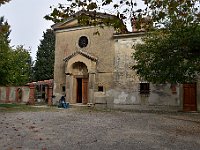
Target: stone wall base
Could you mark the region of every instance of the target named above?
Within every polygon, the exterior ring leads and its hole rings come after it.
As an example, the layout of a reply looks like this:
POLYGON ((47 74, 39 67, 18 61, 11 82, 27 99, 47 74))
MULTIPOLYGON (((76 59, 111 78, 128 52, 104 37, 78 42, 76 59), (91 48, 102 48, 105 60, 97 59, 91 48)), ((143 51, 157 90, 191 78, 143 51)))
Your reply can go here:
POLYGON ((151 105, 146 106, 148 105, 119 105, 115 104, 111 105, 103 104, 96 104, 94 105, 95 109, 99 110, 103 109, 114 110, 129 111, 142 112, 177 112, 182 111, 182 108, 179 106, 167 106, 151 105))

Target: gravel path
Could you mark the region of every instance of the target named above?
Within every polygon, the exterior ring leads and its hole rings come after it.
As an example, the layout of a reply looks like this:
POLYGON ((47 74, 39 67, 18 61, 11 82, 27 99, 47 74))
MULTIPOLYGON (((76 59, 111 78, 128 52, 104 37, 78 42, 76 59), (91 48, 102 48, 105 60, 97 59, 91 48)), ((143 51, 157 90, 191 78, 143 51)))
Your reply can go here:
POLYGON ((163 113, 165 114, 155 113, 123 112, 119 111, 107 112, 87 110, 82 110, 75 108, 70 108, 65 110, 61 109, 54 112, 28 112, 6 113, 0 113, 0 150, 80 150, 134 150, 146 150, 150 149, 157 150, 200 150, 200 114, 176 113, 163 113))

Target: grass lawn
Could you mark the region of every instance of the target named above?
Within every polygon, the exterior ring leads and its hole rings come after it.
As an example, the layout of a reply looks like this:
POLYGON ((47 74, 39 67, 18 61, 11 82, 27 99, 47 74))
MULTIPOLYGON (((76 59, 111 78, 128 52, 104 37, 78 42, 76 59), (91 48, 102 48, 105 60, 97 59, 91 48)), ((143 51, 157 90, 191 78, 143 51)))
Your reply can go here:
POLYGON ((1 104, 0 102, 0 112, 20 112, 20 111, 24 112, 28 112, 33 111, 31 112, 42 111, 55 111, 57 107, 51 106, 52 107, 44 106, 38 106, 22 104, 16 104, 12 103, 11 105, 11 103, 5 104, 1 104))

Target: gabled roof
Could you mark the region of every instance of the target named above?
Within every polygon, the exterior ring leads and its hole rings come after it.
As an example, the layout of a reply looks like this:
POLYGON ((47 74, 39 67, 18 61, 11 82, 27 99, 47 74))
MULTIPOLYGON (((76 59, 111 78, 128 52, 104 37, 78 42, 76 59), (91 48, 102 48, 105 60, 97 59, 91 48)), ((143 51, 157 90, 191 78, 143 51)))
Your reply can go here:
MULTIPOLYGON (((97 18, 103 18, 101 19, 108 18, 117 18, 117 16, 105 13, 98 12, 94 11, 87 11, 83 9, 83 10, 77 12, 73 15, 67 18, 67 19, 62 22, 57 23, 53 25, 52 26, 53 29, 56 30, 67 28, 68 27, 63 26, 67 24, 68 24, 73 21, 77 20, 77 17, 84 15, 87 16, 93 16, 97 18)), ((78 24, 78 22, 76 26, 80 26, 78 24)))
POLYGON ((68 60, 75 56, 79 54, 87 58, 93 60, 91 61, 96 61, 99 59, 97 57, 93 56, 87 52, 86 51, 78 50, 80 51, 76 51, 70 55, 64 58, 63 61, 67 62, 68 60))

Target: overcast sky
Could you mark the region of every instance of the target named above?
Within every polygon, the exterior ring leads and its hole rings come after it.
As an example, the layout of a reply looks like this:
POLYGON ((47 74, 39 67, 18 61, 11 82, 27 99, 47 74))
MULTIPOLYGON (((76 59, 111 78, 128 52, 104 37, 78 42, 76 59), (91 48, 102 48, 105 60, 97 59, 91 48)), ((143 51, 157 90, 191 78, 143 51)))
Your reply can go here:
POLYGON ((24 45, 27 50, 30 46, 31 52, 31 56, 32 56, 34 60, 36 56, 37 46, 39 45, 40 41, 42 38, 43 32, 53 24, 54 23, 50 21, 46 21, 43 17, 51 12, 50 6, 55 5, 66 2, 66 0, 11 0, 10 2, 0 7, 0 16, 4 16, 5 18, 11 26, 11 31, 12 29, 10 36, 11 41, 11 45, 24 45))
MULTIPOLYGON (((25 45, 23 46, 27 49, 31 48, 31 55, 34 60, 36 59, 36 54, 38 45, 40 44, 40 40, 42 39, 43 32, 51 26, 54 23, 50 21, 46 21, 43 17, 51 12, 50 6, 54 5, 55 7, 59 3, 66 3, 67 0, 11 0, 10 2, 5 4, 0 7, 0 16, 4 16, 5 18, 11 26, 11 30, 12 30, 10 35, 11 43, 12 46, 21 45, 25 45)), ((137 0, 140 1, 142 0, 137 0)))

